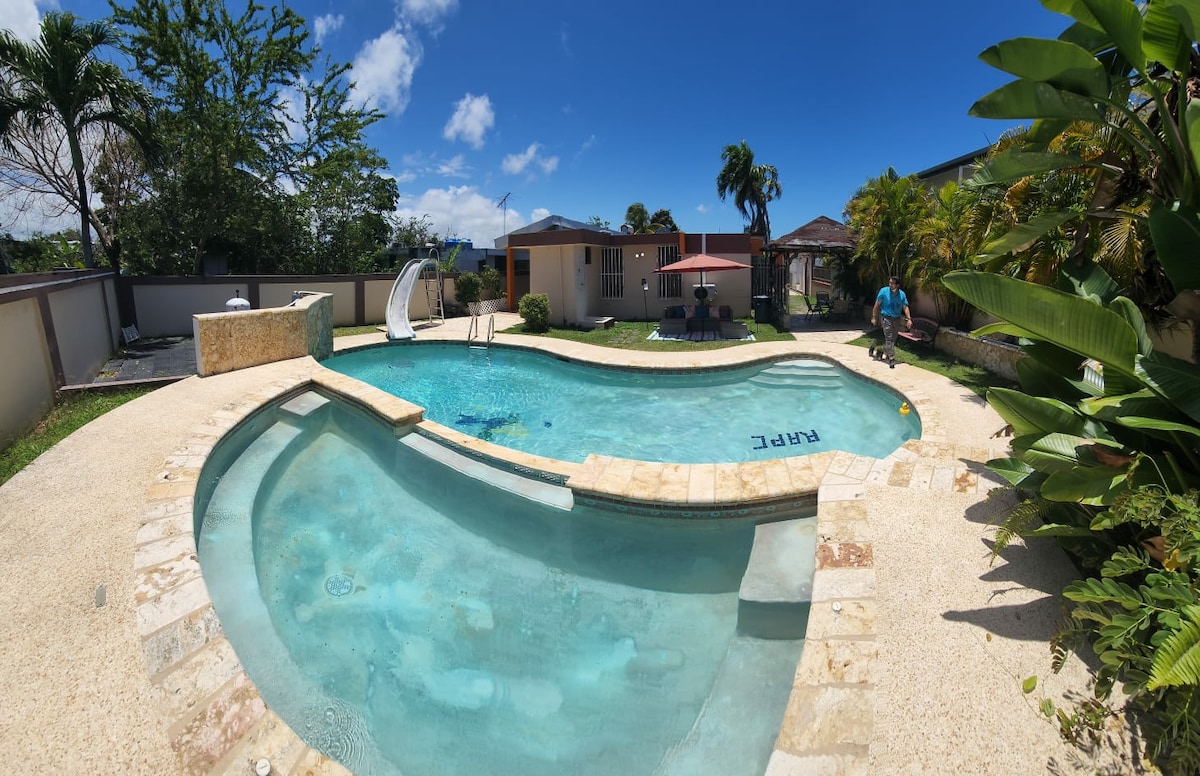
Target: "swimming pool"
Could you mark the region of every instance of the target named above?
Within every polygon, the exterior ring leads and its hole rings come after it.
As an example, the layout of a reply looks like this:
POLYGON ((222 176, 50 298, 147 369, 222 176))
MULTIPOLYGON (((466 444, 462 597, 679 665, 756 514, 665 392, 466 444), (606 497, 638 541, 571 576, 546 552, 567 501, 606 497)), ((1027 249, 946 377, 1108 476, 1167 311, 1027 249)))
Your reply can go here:
POLYGON ((759 638, 738 630, 739 584, 754 536, 754 520, 655 520, 588 507, 556 509, 486 485, 426 458, 387 427, 347 405, 308 393, 258 414, 225 439, 206 464, 196 495, 197 542, 205 580, 225 632, 265 700, 299 735, 359 773, 627 774, 760 774, 769 759, 803 641, 759 638))
POLYGON ((916 412, 900 413, 901 397, 826 360, 795 358, 733 369, 674 372, 608 369, 566 361, 540 353, 502 347, 468 348, 460 344, 409 343, 340 353, 322 362, 324 366, 380 388, 423 407, 426 418, 493 443, 558 460, 581 462, 591 453, 648 461, 688 463, 713 463, 763 460, 839 450, 883 459, 909 439, 920 438, 921 424, 916 412))

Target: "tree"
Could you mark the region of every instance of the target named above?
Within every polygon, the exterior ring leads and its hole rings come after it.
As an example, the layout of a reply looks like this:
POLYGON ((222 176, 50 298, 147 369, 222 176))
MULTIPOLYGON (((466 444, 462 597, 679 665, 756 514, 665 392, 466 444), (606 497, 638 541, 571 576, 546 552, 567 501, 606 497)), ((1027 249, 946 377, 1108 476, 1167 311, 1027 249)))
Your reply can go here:
POLYGON ((952 181, 943 186, 934 197, 931 211, 914 224, 914 235, 920 247, 922 260, 911 265, 909 279, 915 281, 919 287, 933 292, 939 320, 959 328, 968 328, 974 307, 944 287, 943 277, 954 270, 971 268, 985 237, 986 224, 980 224, 975 218, 979 211, 975 206, 980 198, 978 190, 964 188, 952 181))
POLYGON ((652 216, 642 202, 635 202, 627 209, 624 222, 634 234, 650 234, 665 230, 678 233, 678 227, 675 223, 669 209, 657 209, 652 216))
POLYGON ((901 177, 890 167, 884 174, 865 183, 855 194, 847 205, 845 213, 850 229, 857 235, 857 245, 853 260, 860 279, 870 287, 878 288, 892 275, 908 278, 910 265, 917 255, 918 243, 914 231, 915 224, 928 213, 928 191, 915 175, 901 177))
POLYGON ((593 215, 587 223, 594 226, 607 230, 611 228, 609 221, 603 219, 597 215, 593 215))
POLYGON ((655 232, 664 229, 675 234, 680 231, 669 209, 658 209, 650 217, 650 221, 655 232))
POLYGON ((56 132, 66 144, 74 186, 68 193, 56 188, 57 193, 71 196, 70 205, 79 211, 83 258, 86 266, 94 266, 91 233, 92 220, 84 152, 89 130, 109 126, 119 128, 145 149, 152 149, 151 130, 154 110, 151 97, 141 86, 127 78, 117 66, 98 57, 101 50, 117 43, 117 33, 104 22, 81 23, 72 13, 49 12, 43 17, 39 39, 31 44, 19 40, 8 30, 0 31, 0 137, 6 150, 16 154, 15 133, 32 142, 49 141, 41 149, 54 148, 56 132))
POLYGON ((383 249, 390 226, 386 215, 395 204, 391 185, 377 173, 383 160, 362 141, 365 128, 383 114, 349 107, 348 66, 325 63, 321 74, 313 74, 319 51, 309 45, 305 20, 283 5, 267 8, 250 2, 239 16, 232 16, 222 0, 197 0, 183 4, 159 0, 136 0, 127 8, 114 8, 114 19, 129 30, 129 49, 140 71, 168 108, 161 122, 170 162, 153 175, 154 196, 140 206, 136 251, 141 262, 158 263, 158 270, 196 272, 207 254, 225 255, 231 270, 262 272, 317 266, 350 270, 383 249), (331 246, 344 239, 354 244, 347 252, 332 251, 331 246), (313 195, 297 197, 290 192, 311 188, 313 195))
POLYGON ((724 165, 716 178, 718 196, 723 201, 731 194, 738 212, 750 222, 748 232, 753 235, 762 235, 766 241, 770 241, 770 227, 767 204, 783 195, 776 168, 771 165, 755 164, 753 152, 743 139, 738 145, 726 145, 721 155, 724 165))

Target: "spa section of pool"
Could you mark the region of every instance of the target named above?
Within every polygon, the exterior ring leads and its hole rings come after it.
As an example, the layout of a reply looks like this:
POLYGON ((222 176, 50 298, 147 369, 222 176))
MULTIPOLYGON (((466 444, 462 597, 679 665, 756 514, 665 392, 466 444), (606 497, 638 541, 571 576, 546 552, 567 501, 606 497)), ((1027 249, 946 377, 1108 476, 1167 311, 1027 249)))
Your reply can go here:
MULTIPOLYGON (((202 572, 224 632, 263 698, 304 740, 360 774, 439 775, 762 774, 772 752, 803 645, 808 600, 776 615, 747 617, 739 592, 763 516, 664 519, 576 504, 569 488, 525 479, 536 499, 464 474, 423 454, 430 440, 412 433, 401 436, 367 413, 333 396, 306 390, 259 412, 226 437, 209 458, 196 493, 196 533, 202 572)), ((805 539, 793 568, 811 585, 816 540, 814 510, 774 506, 769 528, 786 524, 805 539)), ((493 351, 492 361, 524 356, 493 351)))
POLYGON ((591 453, 654 462, 699 463, 747 462, 839 450, 882 459, 921 433, 921 421, 915 411, 901 412, 902 397, 827 360, 797 358, 733 369, 674 372, 608 369, 571 362, 540 353, 496 346, 485 349, 445 343, 408 343, 362 349, 336 355, 322 362, 326 367, 382 389, 424 408, 426 419, 517 451, 579 463, 591 453))

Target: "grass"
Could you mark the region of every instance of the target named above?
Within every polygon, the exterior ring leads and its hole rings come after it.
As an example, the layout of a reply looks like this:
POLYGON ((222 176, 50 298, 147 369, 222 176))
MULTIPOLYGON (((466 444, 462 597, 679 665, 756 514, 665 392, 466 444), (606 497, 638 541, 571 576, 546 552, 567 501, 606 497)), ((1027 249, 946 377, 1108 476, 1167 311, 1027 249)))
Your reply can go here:
MULTIPOLYGON (((897 363, 906 364, 939 374, 966 387, 981 397, 985 396, 988 389, 994 387, 1018 388, 1017 385, 978 366, 964 363, 941 352, 925 350, 914 350, 914 346, 905 341, 897 343, 895 350, 895 359, 897 363)), ((881 342, 881 338, 868 333, 847 343, 865 348, 881 342)))
POLYGON ((41 454, 66 437, 92 420, 125 403, 146 394, 158 386, 150 387, 134 387, 109 390, 75 391, 59 395, 54 405, 32 430, 14 440, 0 452, 0 484, 4 483, 41 454))
MULTIPOLYGON (((647 337, 659 326, 657 321, 616 322, 611 328, 586 329, 575 327, 551 327, 547 333, 530 334, 520 325, 503 330, 504 333, 569 340, 589 344, 620 349, 662 352, 714 350, 743 345, 744 341, 736 340, 695 342, 671 340, 648 340, 647 337)), ((752 317, 738 319, 746 324, 757 342, 786 341, 793 339, 789 331, 779 329, 771 324, 754 324, 752 317)))
POLYGON ((379 333, 379 324, 373 324, 371 325, 335 327, 333 330, 333 336, 336 337, 379 333))

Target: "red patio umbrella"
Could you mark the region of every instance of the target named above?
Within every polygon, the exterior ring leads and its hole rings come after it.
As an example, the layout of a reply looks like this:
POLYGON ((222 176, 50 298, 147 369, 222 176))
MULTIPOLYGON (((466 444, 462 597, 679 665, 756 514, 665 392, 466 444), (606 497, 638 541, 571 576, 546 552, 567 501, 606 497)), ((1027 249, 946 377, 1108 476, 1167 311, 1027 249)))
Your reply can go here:
MULTIPOLYGON (((705 282, 704 273, 712 272, 750 269, 750 265, 726 259, 705 254, 695 254, 684 259, 663 266, 655 270, 656 273, 669 273, 700 272, 700 289, 704 288, 705 282)), ((697 293, 697 298, 700 299, 707 295, 705 291, 704 294, 697 293)))

